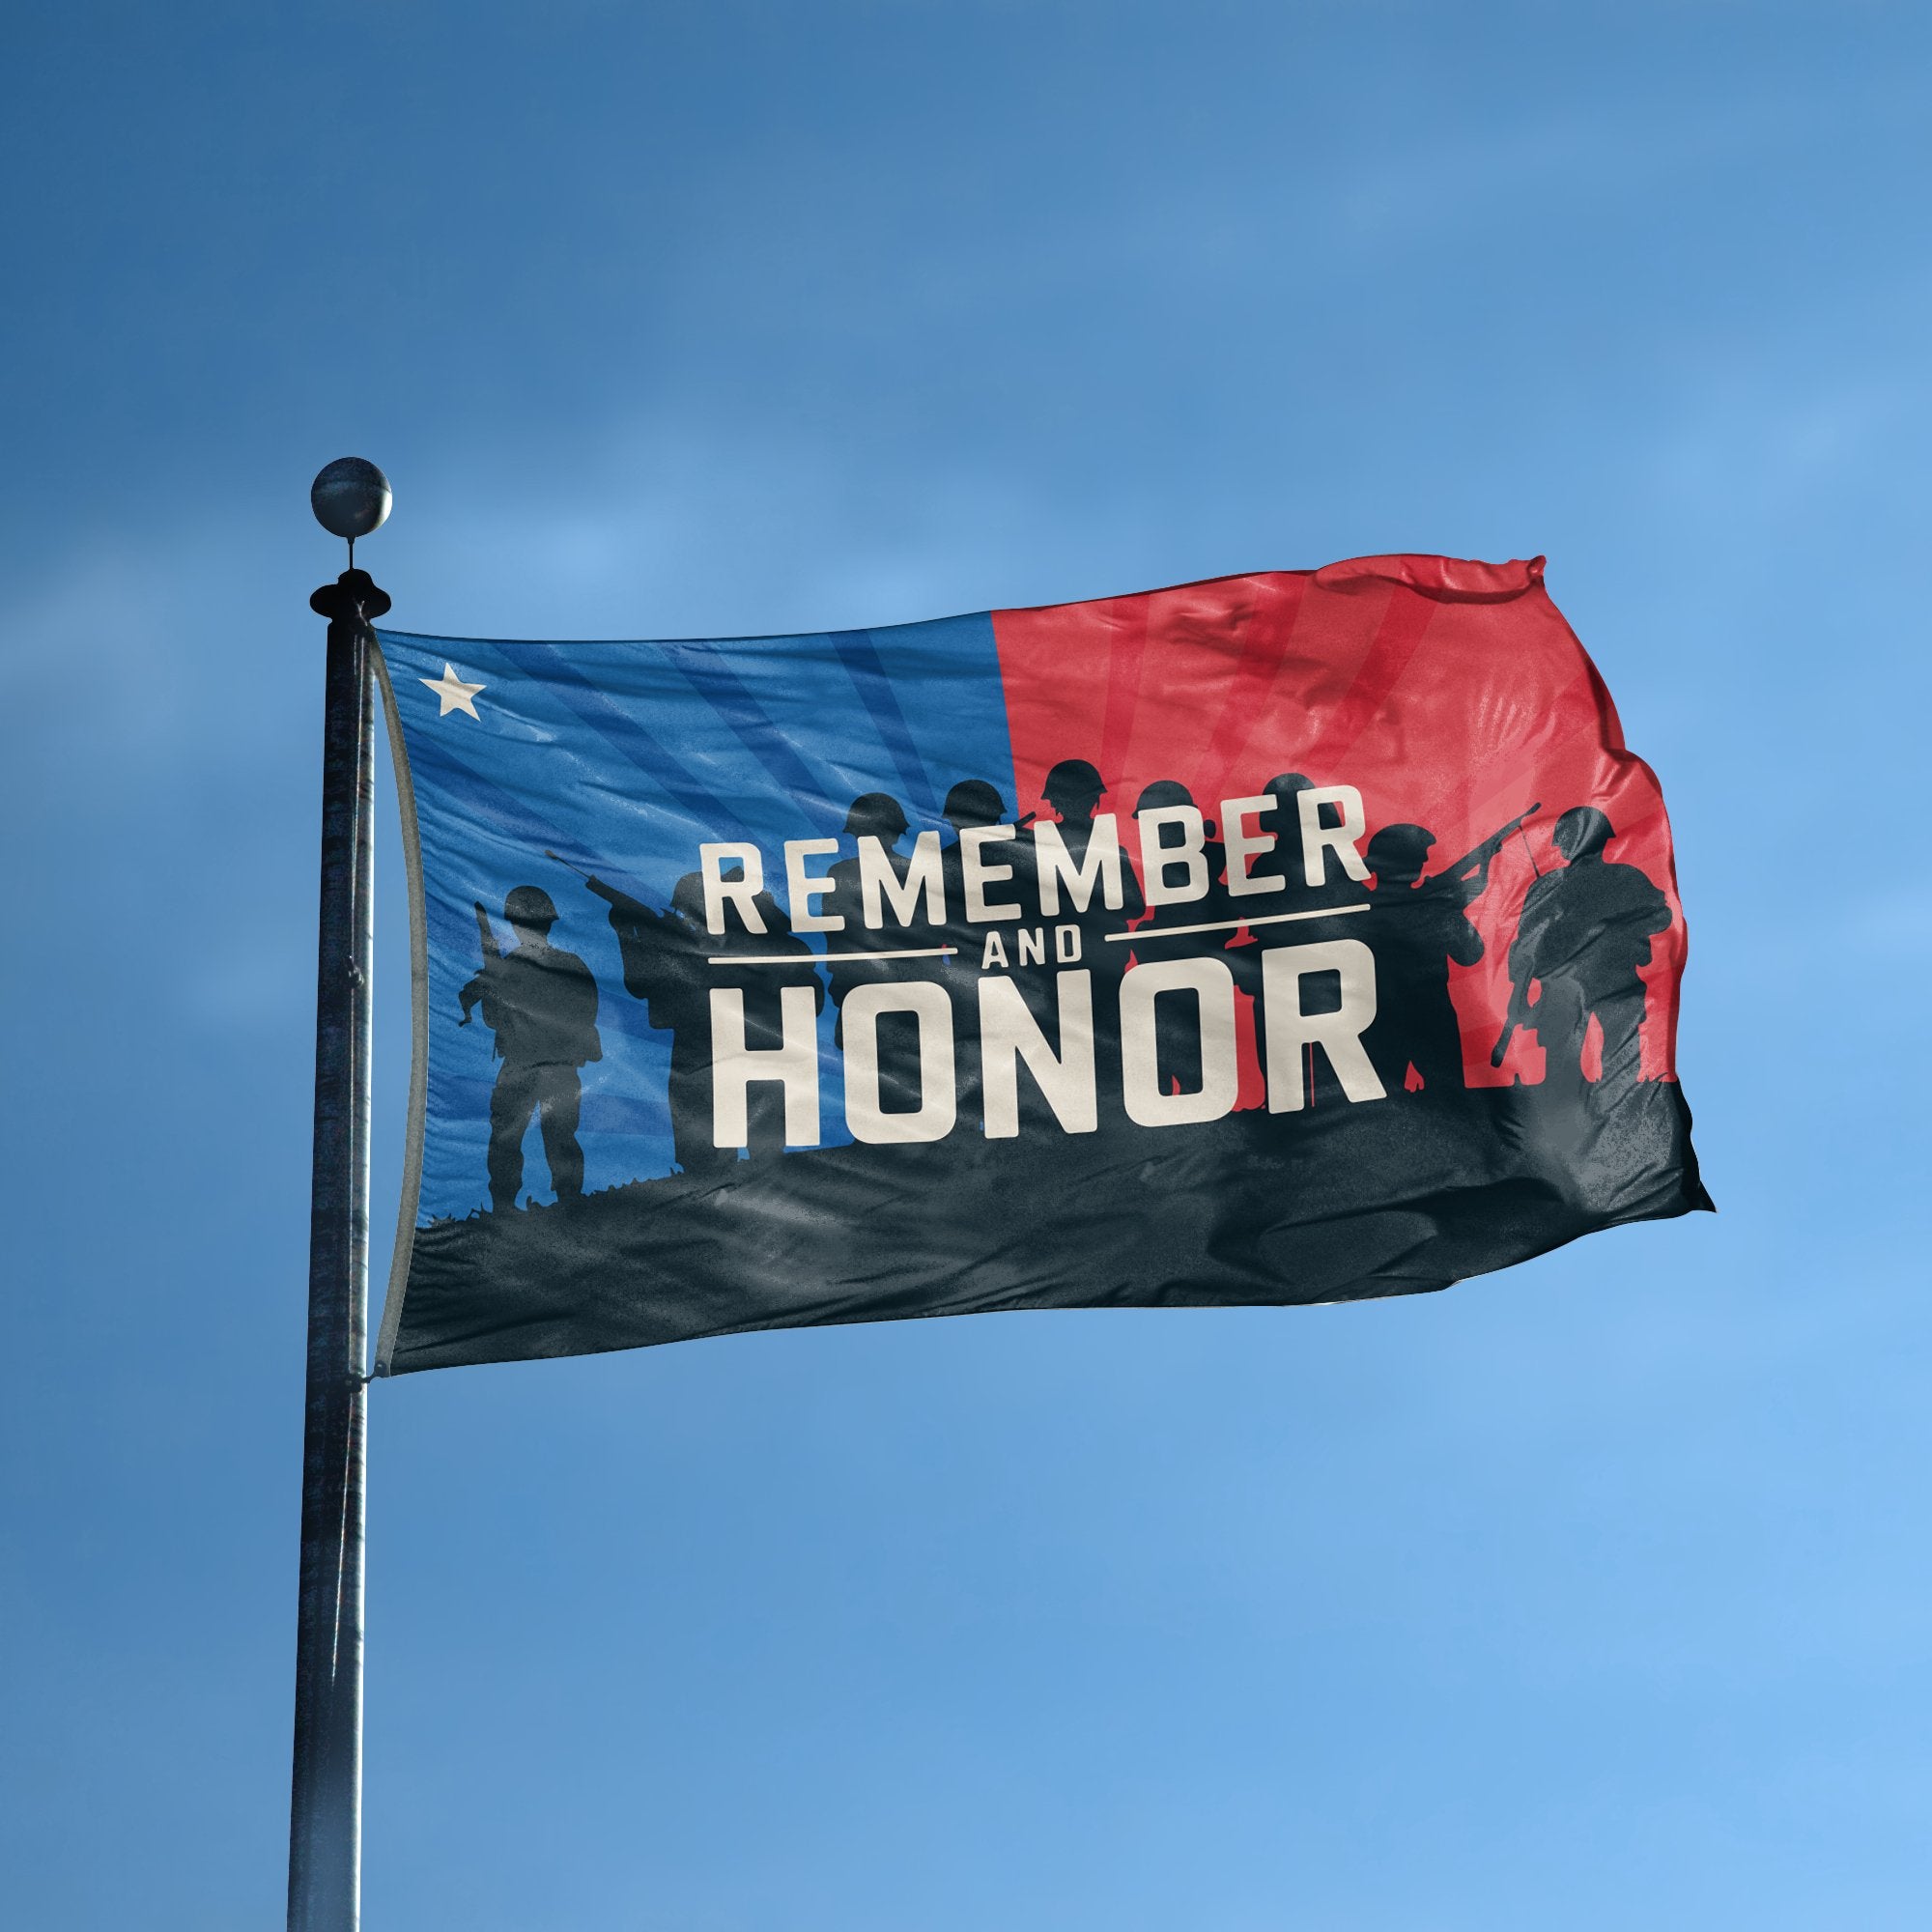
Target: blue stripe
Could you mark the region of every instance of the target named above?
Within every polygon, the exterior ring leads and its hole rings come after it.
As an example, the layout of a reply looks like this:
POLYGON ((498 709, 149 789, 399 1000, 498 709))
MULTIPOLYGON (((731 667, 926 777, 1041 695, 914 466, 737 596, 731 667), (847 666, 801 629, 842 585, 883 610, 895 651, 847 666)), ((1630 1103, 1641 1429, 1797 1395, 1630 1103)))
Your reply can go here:
POLYGON ((826 829, 836 831, 842 821, 844 808, 827 797, 818 781, 745 684, 706 645, 683 644, 670 647, 666 655, 757 761, 791 796, 792 801, 826 829))
POLYGON ((715 829, 713 835, 755 840, 755 831, 727 804, 684 766, 667 745, 552 647, 543 647, 550 653, 539 669, 505 656, 507 668, 538 689, 551 691, 576 716, 645 774, 699 824, 715 829))
POLYGON ((833 646, 895 767, 916 821, 938 822, 938 800, 869 630, 834 634, 833 646))

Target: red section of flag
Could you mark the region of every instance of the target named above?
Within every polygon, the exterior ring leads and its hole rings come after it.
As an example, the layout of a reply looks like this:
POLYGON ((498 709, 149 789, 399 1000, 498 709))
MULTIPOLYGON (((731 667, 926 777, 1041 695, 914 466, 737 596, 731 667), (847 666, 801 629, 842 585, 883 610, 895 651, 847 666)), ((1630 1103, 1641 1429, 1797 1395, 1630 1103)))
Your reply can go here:
MULTIPOLYGON (((1655 775, 1625 747, 1615 709, 1596 668, 1542 585, 1542 560, 1499 564, 1405 554, 1359 559, 1318 571, 1227 578, 1122 598, 992 613, 1008 705, 1020 813, 1050 814, 1039 790, 1054 762, 1082 757, 1098 766, 1131 850, 1130 814, 1143 788, 1158 780, 1179 781, 1218 826, 1221 800, 1256 794, 1286 772, 1361 791, 1369 837, 1388 824, 1418 823, 1435 836, 1430 871, 1438 871, 1535 802, 1542 809, 1504 848, 1469 916, 1485 943, 1480 962, 1449 971, 1470 1087, 1540 1080, 1543 1056, 1533 1037, 1519 1034, 1499 1071, 1489 1061, 1508 1009, 1507 954, 1535 875, 1565 863, 1549 842, 1557 818, 1573 806, 1597 806, 1615 828, 1605 856, 1642 870, 1667 896, 1673 923, 1653 941, 1642 1038, 1642 1077, 1673 1078, 1677 990, 1687 950, 1666 816, 1655 775)), ((1260 1101, 1260 1078, 1245 1045, 1242 1105, 1260 1101)))

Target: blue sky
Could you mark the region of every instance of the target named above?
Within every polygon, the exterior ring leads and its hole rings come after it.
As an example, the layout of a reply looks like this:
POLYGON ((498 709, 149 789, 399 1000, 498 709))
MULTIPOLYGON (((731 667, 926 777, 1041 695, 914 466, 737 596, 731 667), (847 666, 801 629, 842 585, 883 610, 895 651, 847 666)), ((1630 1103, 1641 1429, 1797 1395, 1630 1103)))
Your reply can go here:
MULTIPOLYGON (((14 936, 1 956, 12 1339, 0 1409, 0 1620, 11 1668, 0 1767, 0 1861, 21 1924, 240 1931, 280 1912, 298 1493, 321 639, 306 593, 340 565, 303 500, 314 469, 350 451, 385 465, 400 507, 364 553, 406 628, 453 636, 696 636, 870 626, 1402 548, 1494 557, 1539 553, 1672 804, 1691 942, 1680 1061, 1719 1216, 1622 1231, 1435 1298, 1314 1311, 1035 1316, 755 1336, 621 1356, 412 1377, 374 1400, 367 1904, 371 1926, 1065 1932, 1918 1927, 1932 1899, 1924 1101, 1932 890, 1917 821, 1925 725, 1927 14, 1912 6, 638 5, 227 7, 19 12, 9 23, 0 733, 14 936)), ((404 913, 393 830, 384 852, 378 1224, 393 1196, 406 1073, 404 913)))

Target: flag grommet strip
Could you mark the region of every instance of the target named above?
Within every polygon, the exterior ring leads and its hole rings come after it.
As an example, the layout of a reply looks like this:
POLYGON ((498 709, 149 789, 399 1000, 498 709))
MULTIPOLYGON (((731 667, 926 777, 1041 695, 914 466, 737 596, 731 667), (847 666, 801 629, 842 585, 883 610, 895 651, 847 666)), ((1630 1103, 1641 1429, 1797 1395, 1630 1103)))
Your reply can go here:
POLYGON ((404 1162, 391 1264, 373 1372, 386 1378, 401 1320, 412 1252, 421 1183, 428 1081, 428 948, 420 832, 409 754, 380 632, 371 657, 382 696, 397 792, 409 904, 412 1056, 404 1162))

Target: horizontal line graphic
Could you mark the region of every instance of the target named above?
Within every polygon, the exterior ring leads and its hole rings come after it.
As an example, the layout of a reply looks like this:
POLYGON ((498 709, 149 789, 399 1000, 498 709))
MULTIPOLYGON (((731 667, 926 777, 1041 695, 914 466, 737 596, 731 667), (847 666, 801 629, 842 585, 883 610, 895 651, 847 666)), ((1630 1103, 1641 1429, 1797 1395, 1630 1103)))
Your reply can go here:
POLYGON ((1218 931, 1234 931, 1245 926, 1250 928, 1275 923, 1349 915, 1373 909, 1368 901, 1344 906, 1321 908, 1223 922, 1173 926, 1143 928, 1137 931, 1102 935, 1108 942, 1132 944, 1137 940, 1187 935, 1218 931))
MULTIPOLYGON (((1205 923, 1157 927, 1102 935, 1108 942, 1132 945, 1138 940, 1152 940, 1220 931, 1232 931, 1279 923, 1353 915, 1373 909, 1367 901, 1343 906, 1320 908, 1205 923)), ((811 954, 813 960, 938 958, 957 954, 957 947, 947 947, 892 951, 841 951, 811 954)), ((715 955, 708 961, 712 965, 800 965, 804 956, 715 955)))
MULTIPOLYGON (((819 960, 864 959, 883 960, 942 957, 953 954, 959 950, 950 945, 938 948, 891 951, 850 951, 814 952, 809 956, 813 963, 819 960)), ((776 956, 766 955, 715 955, 708 960, 711 965, 763 965, 797 966, 806 962, 804 955, 776 956)))

